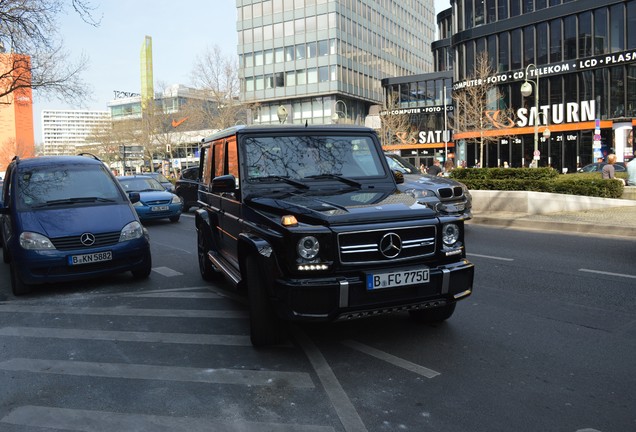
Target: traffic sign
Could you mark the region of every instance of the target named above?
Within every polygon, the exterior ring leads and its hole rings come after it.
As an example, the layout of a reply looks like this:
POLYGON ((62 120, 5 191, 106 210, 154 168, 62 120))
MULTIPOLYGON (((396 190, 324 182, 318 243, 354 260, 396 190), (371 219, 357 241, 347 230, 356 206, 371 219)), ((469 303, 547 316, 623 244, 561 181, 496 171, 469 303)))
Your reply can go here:
POLYGON ((593 138, 594 141, 601 141, 601 135, 599 134, 595 134, 593 138))

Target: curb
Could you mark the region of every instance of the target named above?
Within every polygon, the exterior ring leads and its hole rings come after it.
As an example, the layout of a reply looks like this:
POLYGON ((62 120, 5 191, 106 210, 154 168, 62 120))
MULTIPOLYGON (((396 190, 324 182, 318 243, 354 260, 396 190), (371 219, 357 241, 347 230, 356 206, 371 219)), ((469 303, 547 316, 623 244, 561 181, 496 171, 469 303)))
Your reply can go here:
POLYGON ((466 221, 467 226, 472 224, 479 225, 496 226, 505 228, 518 229, 528 229, 544 231, 552 231, 583 234, 612 235, 636 238, 636 227, 632 226, 624 226, 608 225, 586 222, 573 222, 539 219, 534 219, 526 215, 515 217, 510 217, 491 215, 474 215, 471 220, 466 221))

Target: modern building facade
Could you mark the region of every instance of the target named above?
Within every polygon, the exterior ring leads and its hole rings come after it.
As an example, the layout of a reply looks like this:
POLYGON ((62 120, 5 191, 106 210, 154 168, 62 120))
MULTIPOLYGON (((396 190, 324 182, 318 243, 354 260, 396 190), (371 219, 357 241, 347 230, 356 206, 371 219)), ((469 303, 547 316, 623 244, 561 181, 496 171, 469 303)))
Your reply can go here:
POLYGON ((237 0, 240 79, 241 83, 241 100, 252 107, 248 120, 254 123, 266 124, 279 122, 278 109, 283 105, 287 123, 325 124, 334 122, 363 124, 372 106, 383 104, 384 96, 381 81, 385 77, 419 74, 433 71, 433 60, 430 45, 435 35, 433 1, 422 0, 237 0))
MULTIPOLYGON (((636 1, 590 0, 565 1, 556 0, 451 0, 451 8, 437 15, 440 38, 432 46, 437 71, 452 71, 454 92, 486 82, 494 83, 504 98, 489 107, 492 121, 480 130, 456 132, 452 135, 457 161, 464 161, 467 165, 500 166, 505 161, 515 167, 528 166, 536 159, 539 166, 551 166, 561 171, 572 171, 610 153, 616 153, 619 161, 630 159, 633 151, 628 135, 636 123, 636 1), (487 53, 492 74, 477 80, 475 66, 480 53, 487 53), (498 138, 485 145, 484 160, 480 162, 480 137, 483 132, 498 138), (497 114, 504 109, 514 114, 505 121, 497 121, 497 114), (529 96, 522 95, 522 85, 528 81, 531 91, 529 96), (542 135, 546 127, 550 132, 549 136, 542 135), (538 138, 535 153, 535 137, 538 129, 538 138)), ((423 77, 404 77, 410 86, 423 77)), ((417 148, 402 150, 409 155, 417 154, 417 148)), ((401 86, 396 92, 404 94, 401 86)))
POLYGON ((43 110, 41 114, 41 121, 43 141, 41 151, 41 155, 45 156, 54 155, 73 155, 81 152, 84 146, 91 144, 90 136, 100 131, 110 130, 111 126, 110 112, 106 111, 72 110, 43 110))
POLYGON ((0 172, 4 170, 14 156, 25 157, 30 157, 34 155, 35 150, 32 91, 30 87, 31 81, 31 61, 29 56, 11 53, 0 53, 0 75, 8 77, 3 82, 22 81, 26 86, 17 88, 12 92, 0 98, 0 172))

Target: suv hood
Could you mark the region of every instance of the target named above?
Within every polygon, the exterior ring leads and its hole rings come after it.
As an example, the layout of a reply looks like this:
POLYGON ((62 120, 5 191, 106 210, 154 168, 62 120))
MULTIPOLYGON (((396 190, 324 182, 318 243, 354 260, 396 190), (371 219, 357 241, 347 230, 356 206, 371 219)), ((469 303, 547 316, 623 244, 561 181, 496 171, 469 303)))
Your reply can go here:
POLYGON ((37 211, 23 211, 19 213, 23 231, 30 231, 40 233, 50 238, 65 237, 71 235, 80 235, 87 232, 100 233, 119 232, 127 224, 135 220, 135 214, 128 203, 114 204, 83 206, 68 206, 50 209, 37 209, 37 211), (108 206, 108 211, 103 210, 108 206))
POLYGON ((307 192, 300 194, 288 194, 264 197, 248 198, 248 200, 253 207, 279 216, 285 214, 293 214, 301 222, 325 224, 379 222, 386 220, 394 221, 398 219, 428 219, 436 217, 436 213, 418 202, 411 195, 395 191, 357 190, 348 192, 307 192))
POLYGON ((435 190, 442 187, 453 187, 458 185, 457 181, 446 177, 426 175, 424 174, 403 174, 404 179, 404 183, 399 185, 401 188, 420 188, 424 187, 428 189, 435 190))

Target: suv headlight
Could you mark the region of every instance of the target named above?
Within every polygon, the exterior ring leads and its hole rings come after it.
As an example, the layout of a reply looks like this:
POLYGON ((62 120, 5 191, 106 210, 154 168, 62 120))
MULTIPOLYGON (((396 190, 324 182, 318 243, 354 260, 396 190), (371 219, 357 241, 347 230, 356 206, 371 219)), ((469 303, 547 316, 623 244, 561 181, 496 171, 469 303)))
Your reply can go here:
POLYGON ((317 256, 319 252, 319 242, 317 238, 313 236, 305 236, 298 241, 297 246, 297 252, 300 257, 304 259, 311 260, 317 256))
POLYGON ((460 229, 455 223, 449 223, 442 226, 442 240, 445 246, 453 246, 459 240, 460 236, 460 229))
POLYGON ((20 234, 19 239, 20 246, 24 249, 31 250, 45 250, 56 249, 50 240, 45 236, 37 233, 31 232, 24 232, 20 234))
POLYGON ((144 235, 144 231, 142 226, 138 221, 133 221, 126 225, 121 231, 119 241, 120 242, 132 240, 142 237, 144 235))

